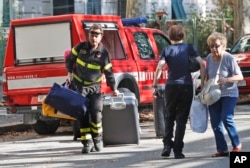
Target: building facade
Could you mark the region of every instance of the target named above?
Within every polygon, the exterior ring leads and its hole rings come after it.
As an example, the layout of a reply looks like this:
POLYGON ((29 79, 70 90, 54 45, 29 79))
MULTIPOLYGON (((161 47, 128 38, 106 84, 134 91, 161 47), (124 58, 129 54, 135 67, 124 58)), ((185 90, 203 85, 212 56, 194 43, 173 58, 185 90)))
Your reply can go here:
POLYGON ((192 12, 196 12, 205 17, 210 8, 213 7, 213 0, 146 0, 0 0, 0 68, 2 68, 2 64, 8 32, 9 24, 11 20, 16 19, 30 18, 47 16, 78 13, 79 14, 91 14, 114 15, 118 15, 123 18, 127 17, 146 17, 149 19, 155 19, 154 14, 158 12, 164 12, 163 14, 164 18, 168 20, 175 19, 188 19, 192 13, 192 12))

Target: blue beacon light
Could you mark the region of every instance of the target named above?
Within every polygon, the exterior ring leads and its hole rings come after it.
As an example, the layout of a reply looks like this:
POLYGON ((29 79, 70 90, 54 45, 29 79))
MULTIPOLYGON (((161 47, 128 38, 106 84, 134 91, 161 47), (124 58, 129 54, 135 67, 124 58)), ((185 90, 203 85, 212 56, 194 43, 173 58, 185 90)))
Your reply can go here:
POLYGON ((132 26, 130 25, 138 26, 138 25, 143 23, 147 23, 147 19, 144 17, 138 17, 136 18, 123 18, 122 20, 122 24, 125 26, 132 26))

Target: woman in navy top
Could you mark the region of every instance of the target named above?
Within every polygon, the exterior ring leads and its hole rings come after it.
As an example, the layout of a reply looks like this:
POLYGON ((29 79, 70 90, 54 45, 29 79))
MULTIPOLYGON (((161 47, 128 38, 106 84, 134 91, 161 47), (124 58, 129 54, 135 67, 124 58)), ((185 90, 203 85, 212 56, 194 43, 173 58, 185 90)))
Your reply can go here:
MULTIPOLYGON (((166 63, 168 67, 168 78, 166 82, 165 89, 165 100, 166 110, 164 111, 165 121, 165 135, 163 139, 163 143, 164 147, 161 155, 165 157, 170 157, 171 149, 173 148, 175 158, 178 159, 185 158, 185 156, 182 152, 184 145, 183 141, 187 122, 188 118, 193 97, 193 85, 191 73, 188 68, 189 64, 189 57, 192 56, 196 58, 200 65, 201 78, 203 82, 205 69, 202 58, 199 55, 197 51, 192 44, 183 43, 183 39, 185 38, 185 28, 180 25, 174 25, 170 27, 168 32, 172 45, 170 45, 164 49, 157 67, 155 74, 154 83, 153 88, 157 90, 157 82, 161 75, 163 66, 166 63), (175 135, 173 134, 174 128, 176 122, 175 135)), ((203 87, 203 83, 201 83, 201 87, 203 87)))

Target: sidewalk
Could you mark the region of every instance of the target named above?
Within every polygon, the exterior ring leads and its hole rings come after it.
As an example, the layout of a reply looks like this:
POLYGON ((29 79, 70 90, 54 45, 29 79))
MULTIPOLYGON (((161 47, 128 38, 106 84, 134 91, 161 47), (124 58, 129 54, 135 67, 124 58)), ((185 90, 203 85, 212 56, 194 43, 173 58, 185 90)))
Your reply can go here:
MULTIPOLYGON (((183 152, 187 157, 184 159, 174 159, 173 152, 169 158, 162 158, 160 155, 163 147, 161 138, 156 138, 153 121, 148 121, 140 124, 141 130, 141 137, 139 145, 134 144, 128 145, 123 145, 107 146, 100 152, 92 152, 87 155, 80 154, 82 145, 79 141, 72 141, 73 135, 67 135, 57 134, 53 136, 37 136, 37 138, 27 139, 11 142, 4 142, 0 143, 1 152, 0 159, 1 160, 0 167, 8 168, 17 167, 26 167, 39 168, 43 167, 50 168, 58 167, 65 168, 71 167, 78 168, 86 167, 87 168, 134 168, 138 167, 155 168, 224 168, 229 168, 229 157, 212 158, 211 155, 215 153, 216 151, 214 136, 209 123, 207 131, 201 134, 192 132, 192 131, 188 122, 184 140, 185 144, 183 152)), ((250 152, 250 122, 250 105, 245 105, 236 107, 235 119, 242 144, 243 144, 243 151, 250 152)), ((229 148, 231 150, 230 142, 227 136, 229 148)))
MULTIPOLYGON (((215 143, 214 136, 209 120, 207 132, 203 133, 195 133, 191 130, 189 121, 187 124, 186 133, 184 138, 185 146, 183 152, 187 157, 183 160, 179 160, 173 159, 173 152, 170 158, 161 159, 160 155, 162 148, 162 142, 156 141, 160 148, 156 153, 158 156, 156 167, 185 168, 229 168, 229 157, 213 158, 210 156, 216 152, 216 148, 215 143), (163 163, 159 164, 159 159, 163 163)), ((243 152, 250 152, 250 123, 249 125, 250 119, 250 105, 241 105, 236 107, 235 119, 237 127, 240 137, 240 139, 243 145, 243 152)), ((149 129, 143 129, 142 139, 149 134, 149 129)), ((226 133, 226 137, 228 144, 229 150, 233 149, 232 148, 230 140, 226 133)), ((153 131, 155 129, 152 129, 152 133, 153 131)))

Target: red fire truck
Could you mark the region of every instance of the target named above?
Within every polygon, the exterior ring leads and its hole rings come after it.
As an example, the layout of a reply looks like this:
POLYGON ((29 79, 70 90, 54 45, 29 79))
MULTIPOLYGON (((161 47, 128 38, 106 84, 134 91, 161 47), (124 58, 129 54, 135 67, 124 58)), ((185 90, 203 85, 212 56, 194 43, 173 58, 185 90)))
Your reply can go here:
MULTIPOLYGON (((134 93, 140 105, 149 104, 153 103, 152 90, 152 84, 155 70, 162 50, 171 43, 168 38, 162 31, 155 29, 139 27, 138 24, 147 21, 143 18, 127 19, 122 19, 118 16, 85 15, 81 14, 72 14, 68 15, 52 16, 47 17, 13 20, 11 22, 4 61, 3 78, 3 97, 7 106, 7 113, 23 114, 24 118, 24 124, 31 124, 38 134, 50 134, 55 133, 59 125, 59 120, 55 118, 41 116, 41 103, 44 98, 50 89, 54 82, 59 83, 65 82, 67 74, 63 56, 65 50, 69 49, 80 41, 85 41, 89 27, 94 23, 101 24, 104 30, 103 45, 109 50, 112 62, 115 78, 117 82, 117 88, 123 88, 134 93)), ((167 66, 159 82, 160 86, 164 87, 164 84, 167 78, 167 66)), ((105 94, 110 92, 105 82, 105 76, 103 78, 102 92, 105 94)))

